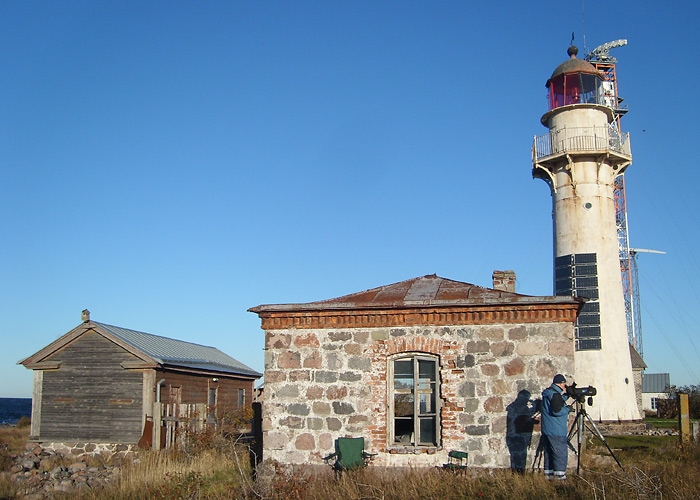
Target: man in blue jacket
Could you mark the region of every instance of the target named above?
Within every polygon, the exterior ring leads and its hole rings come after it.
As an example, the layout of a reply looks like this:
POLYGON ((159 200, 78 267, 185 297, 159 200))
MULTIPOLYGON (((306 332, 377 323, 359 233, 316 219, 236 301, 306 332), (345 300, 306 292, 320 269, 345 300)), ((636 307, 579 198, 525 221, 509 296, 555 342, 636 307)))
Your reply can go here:
POLYGON ((566 393, 566 378, 561 374, 556 374, 551 385, 542 392, 541 413, 541 437, 543 441, 544 455, 544 471, 546 479, 566 479, 565 473, 568 459, 567 439, 568 415, 571 409, 565 402, 569 397, 566 393))

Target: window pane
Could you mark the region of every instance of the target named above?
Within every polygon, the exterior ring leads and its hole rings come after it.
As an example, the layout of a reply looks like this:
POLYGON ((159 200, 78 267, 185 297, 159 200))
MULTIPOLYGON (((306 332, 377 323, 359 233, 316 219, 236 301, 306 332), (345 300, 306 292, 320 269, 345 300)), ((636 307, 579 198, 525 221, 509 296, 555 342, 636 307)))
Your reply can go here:
POLYGON ((411 416, 414 414, 414 395, 411 393, 406 394, 402 394, 396 393, 394 396, 394 413, 396 417, 400 417, 411 416))
POLYGON ((420 434, 419 443, 422 444, 436 444, 435 437, 435 417, 430 417, 428 418, 420 418, 419 425, 420 431, 419 429, 420 434))
POLYGON ((419 395, 419 415, 434 413, 435 411, 435 404, 434 393, 424 393, 419 395))
POLYGON ((409 391, 413 391, 414 385, 413 360, 397 360, 394 365, 394 389, 403 392, 409 391))
POLYGON ((394 373, 397 375, 408 375, 413 376, 413 359, 402 359, 394 361, 394 373))
POLYGON ((394 376, 394 386, 395 390, 403 392, 412 392, 414 388, 414 380, 412 376, 394 376))
POLYGON ((425 380, 434 381, 435 379, 435 362, 427 360, 418 360, 419 368, 419 376, 421 380, 425 380))
POLYGON ((395 419, 394 438, 394 443, 399 443, 405 445, 409 445, 414 444, 413 442, 414 422, 413 418, 403 418, 401 419, 395 419))
POLYGON ((435 361, 418 360, 419 373, 418 390, 421 391, 432 391, 431 383, 435 381, 435 361))

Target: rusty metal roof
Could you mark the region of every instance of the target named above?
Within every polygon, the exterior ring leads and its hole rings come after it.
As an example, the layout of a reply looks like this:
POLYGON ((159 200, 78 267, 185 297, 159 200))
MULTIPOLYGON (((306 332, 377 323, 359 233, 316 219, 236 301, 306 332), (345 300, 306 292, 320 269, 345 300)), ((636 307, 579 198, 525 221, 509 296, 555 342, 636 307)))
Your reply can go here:
POLYGON ((540 303, 569 303, 577 299, 571 297, 537 296, 530 296, 482 287, 473 284, 451 280, 432 274, 356 293, 322 301, 298 304, 262 305, 248 309, 252 312, 304 310, 372 309, 387 308, 401 308, 471 304, 540 303))

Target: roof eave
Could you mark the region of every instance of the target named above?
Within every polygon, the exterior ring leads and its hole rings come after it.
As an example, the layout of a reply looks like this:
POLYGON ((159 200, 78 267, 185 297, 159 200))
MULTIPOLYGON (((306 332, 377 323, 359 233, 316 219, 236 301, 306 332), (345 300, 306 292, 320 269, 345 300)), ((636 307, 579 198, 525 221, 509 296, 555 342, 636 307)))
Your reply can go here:
POLYGON ((183 364, 171 364, 165 363, 160 366, 160 369, 182 372, 195 373, 203 375, 220 376, 220 377, 243 378, 254 380, 261 378, 264 374, 256 372, 242 372, 229 370, 225 370, 223 367, 219 368, 215 367, 207 368, 202 368, 190 366, 183 364))
POLYGON ((572 303, 576 302, 583 303, 588 299, 578 297, 550 296, 529 296, 517 295, 512 297, 442 300, 408 301, 378 303, 318 303, 284 304, 265 304, 250 308, 247 311, 258 314, 270 312, 290 312, 362 310, 418 309, 428 307, 462 307, 466 306, 503 305, 525 306, 540 305, 550 305, 572 303))

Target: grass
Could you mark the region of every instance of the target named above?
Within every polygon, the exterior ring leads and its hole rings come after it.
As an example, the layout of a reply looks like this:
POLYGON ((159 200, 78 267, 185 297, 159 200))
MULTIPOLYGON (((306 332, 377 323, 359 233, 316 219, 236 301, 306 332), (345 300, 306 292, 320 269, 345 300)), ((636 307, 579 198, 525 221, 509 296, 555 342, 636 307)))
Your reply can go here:
MULTIPOLYGON (((633 449, 649 449, 670 448, 679 443, 679 436, 659 436, 637 435, 622 435, 620 436, 612 436, 606 437, 606 441, 611 448, 624 450, 633 449)), ((596 437, 590 439, 595 443, 603 446, 596 437)))
MULTIPOLYGON (((529 470, 523 474, 501 471, 469 469, 465 475, 438 469, 386 469, 375 466, 334 477, 329 468, 301 468, 291 472, 275 464, 267 464, 267 481, 252 481, 246 447, 211 435, 193 447, 174 452, 142 452, 136 462, 125 465, 119 479, 105 489, 84 491, 72 497, 81 500, 123 499, 128 500, 203 499, 284 500, 403 500, 407 498, 423 500, 492 499, 498 500, 555 498, 570 499, 688 499, 700 497, 700 447, 696 445, 679 448, 677 437, 657 436, 612 436, 606 439, 624 468, 618 467, 603 444, 595 438, 590 439, 581 458, 581 475, 569 474, 569 480, 561 483, 546 482, 540 472, 529 470)), ((0 432, 0 458, 23 451, 29 428, 2 428, 0 432)), ((20 498, 9 479, 0 477, 0 499, 20 498)))
POLYGON ((646 417, 644 421, 649 425, 656 429, 667 429, 678 430, 678 419, 666 419, 655 417, 646 417))

